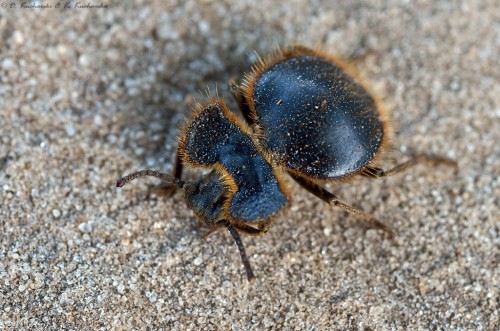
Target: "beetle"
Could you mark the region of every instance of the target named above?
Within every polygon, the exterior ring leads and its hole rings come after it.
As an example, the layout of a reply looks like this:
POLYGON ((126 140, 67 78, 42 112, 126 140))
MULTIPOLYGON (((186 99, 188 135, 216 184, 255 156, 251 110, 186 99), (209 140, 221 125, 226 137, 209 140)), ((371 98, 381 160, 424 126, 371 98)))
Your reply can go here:
POLYGON ((391 229, 371 215, 340 200, 337 196, 325 189, 324 184, 359 176, 378 178, 394 175, 422 161, 456 166, 454 161, 438 156, 420 155, 385 171, 377 165, 389 141, 390 123, 382 109, 349 67, 341 61, 320 51, 297 45, 280 50, 257 62, 239 85, 234 79, 229 82, 230 90, 243 115, 243 119, 233 113, 222 98, 212 97, 196 107, 191 116, 181 128, 173 175, 150 170, 139 171, 119 179, 115 186, 120 187, 139 176, 154 176, 175 187, 183 189, 186 203, 198 218, 210 227, 209 234, 223 227, 227 228, 237 245, 249 281, 256 279, 238 233, 260 236, 268 231, 274 218, 291 205, 291 196, 284 179, 285 174, 289 175, 302 187, 330 205, 359 216, 371 225, 392 235, 391 229), (209 173, 194 181, 182 181, 183 165, 195 168, 209 169, 209 173))

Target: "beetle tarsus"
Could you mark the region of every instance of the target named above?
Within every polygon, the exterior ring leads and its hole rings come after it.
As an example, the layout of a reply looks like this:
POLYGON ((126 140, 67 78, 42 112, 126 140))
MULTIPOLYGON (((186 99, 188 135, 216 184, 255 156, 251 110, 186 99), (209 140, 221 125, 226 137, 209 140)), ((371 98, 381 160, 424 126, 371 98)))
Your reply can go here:
POLYGON ((321 186, 317 184, 311 182, 297 175, 291 174, 292 177, 303 187, 310 192, 330 205, 338 207, 351 214, 359 216, 365 221, 374 227, 382 230, 388 234, 392 238, 394 235, 392 229, 388 226, 382 223, 370 214, 362 210, 355 207, 349 205, 341 201, 333 194, 321 186))
POLYGON ((349 205, 344 203, 334 198, 328 203, 341 208, 347 212, 351 214, 357 215, 361 217, 365 221, 375 228, 382 230, 388 234, 390 238, 393 238, 394 236, 393 230, 388 226, 378 220, 370 214, 362 210, 349 205))

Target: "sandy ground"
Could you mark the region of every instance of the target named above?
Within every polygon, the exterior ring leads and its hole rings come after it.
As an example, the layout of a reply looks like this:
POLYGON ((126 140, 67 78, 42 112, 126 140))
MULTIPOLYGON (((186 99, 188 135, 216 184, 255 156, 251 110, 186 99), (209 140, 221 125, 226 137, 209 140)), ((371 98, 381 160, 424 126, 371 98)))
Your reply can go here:
MULTIPOLYGON (((20 8, 20 1, 0 3, 0 330, 105 330, 109 329, 250 330, 493 330, 499 328, 500 160, 500 14, 497 1, 290 1, 286 7, 279 2, 223 1, 102 1, 108 8, 68 8, 56 8, 57 1, 38 2, 53 8, 20 8), (327 206, 290 181, 294 206, 277 219, 269 233, 260 238, 243 237, 258 280, 248 285, 236 247, 226 230, 203 240, 197 221, 179 193, 169 199, 153 192, 158 182, 147 178, 118 191, 114 186, 116 178, 143 167, 171 172, 178 127, 194 98, 200 98, 207 86, 227 99, 232 109, 236 108, 226 86, 230 77, 242 77, 258 54, 292 42, 315 45, 344 58, 350 58, 376 95, 383 99, 399 129, 395 141, 397 159, 405 161, 410 153, 428 152, 453 158, 460 164, 458 175, 449 168, 421 165, 403 175, 381 180, 361 179, 329 186, 341 198, 376 215, 397 232, 393 242, 382 232, 367 228, 359 219, 327 206)), ((200 174, 191 170, 187 178, 195 178, 200 174)))

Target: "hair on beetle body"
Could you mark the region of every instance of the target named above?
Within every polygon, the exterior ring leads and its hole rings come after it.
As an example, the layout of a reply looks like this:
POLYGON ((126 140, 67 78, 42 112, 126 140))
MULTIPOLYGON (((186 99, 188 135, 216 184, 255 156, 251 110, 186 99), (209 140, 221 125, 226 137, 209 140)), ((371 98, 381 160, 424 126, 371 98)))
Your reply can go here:
MULTIPOLYGON (((278 162, 290 171, 318 181, 329 181, 356 175, 368 164, 375 163, 376 157, 384 148, 388 139, 388 124, 384 115, 373 98, 348 69, 346 65, 331 56, 300 46, 293 46, 273 54, 253 68, 252 72, 245 76, 237 101, 244 104, 253 127, 264 146, 276 157, 278 162), (303 148, 299 153, 289 153, 297 148, 303 148)), ((233 89, 237 94, 239 89, 233 89)))
POLYGON ((276 51, 264 59, 258 58, 250 73, 244 76, 242 85, 230 80, 229 88, 241 111, 243 119, 231 112, 222 98, 209 98, 196 107, 180 129, 173 176, 150 170, 145 170, 130 174, 116 181, 118 188, 140 176, 154 176, 175 187, 183 189, 186 203, 199 220, 211 227, 210 233, 223 227, 228 230, 237 245, 249 282, 255 278, 239 234, 240 232, 259 237, 267 232, 276 216, 291 205, 291 195, 285 184, 283 173, 287 173, 302 187, 330 205, 360 217, 369 224, 392 235, 391 229, 369 214, 344 202, 324 188, 323 184, 332 181, 342 181, 358 175, 374 178, 392 176, 420 162, 428 162, 456 166, 456 162, 440 157, 420 155, 385 171, 378 166, 378 161, 387 148, 392 127, 384 110, 348 65, 329 55, 303 46, 292 46, 276 51), (182 181, 181 176, 184 165, 194 168, 202 168, 211 170, 196 181, 182 181))

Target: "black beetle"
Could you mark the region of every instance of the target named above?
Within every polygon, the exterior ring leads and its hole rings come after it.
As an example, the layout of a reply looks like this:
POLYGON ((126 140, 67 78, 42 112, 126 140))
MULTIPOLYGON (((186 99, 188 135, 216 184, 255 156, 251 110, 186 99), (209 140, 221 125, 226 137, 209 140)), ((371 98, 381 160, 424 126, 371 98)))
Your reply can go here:
POLYGON ((423 160, 456 166, 453 161, 441 157, 421 155, 386 171, 376 166, 382 151, 386 148, 390 127, 388 120, 374 99, 361 84, 349 67, 331 56, 302 46, 293 46, 274 53, 265 60, 261 60, 245 78, 242 85, 230 81, 230 89, 244 117, 244 121, 232 113, 222 98, 212 98, 198 106, 181 130, 173 176, 150 170, 136 172, 117 180, 117 188, 140 176, 153 176, 184 190, 186 202, 200 220, 211 227, 210 233, 222 227, 227 228, 237 244, 249 281, 255 278, 238 232, 256 236, 262 235, 267 232, 274 217, 290 205, 290 195, 282 178, 285 171, 304 188, 329 204, 360 216, 372 225, 392 235, 392 230, 368 213, 344 203, 323 187, 324 183, 361 175, 369 177, 383 177, 396 174, 423 160), (181 181, 183 164, 212 170, 197 181, 181 181))

